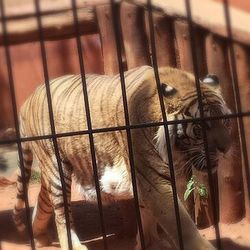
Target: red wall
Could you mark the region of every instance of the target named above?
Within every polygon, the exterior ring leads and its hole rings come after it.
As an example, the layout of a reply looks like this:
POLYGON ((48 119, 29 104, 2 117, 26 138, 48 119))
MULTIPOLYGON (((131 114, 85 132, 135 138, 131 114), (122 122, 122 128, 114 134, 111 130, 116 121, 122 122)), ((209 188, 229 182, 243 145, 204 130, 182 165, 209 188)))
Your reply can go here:
MULTIPOLYGON (((34 42, 10 47, 12 65, 14 80, 18 110, 27 97, 31 94, 36 87, 44 81, 42 63, 40 51, 40 46, 38 42, 34 42)), ((51 79, 66 74, 75 74, 80 73, 78 56, 76 44, 76 39, 66 39, 68 40, 46 42, 47 62, 48 62, 49 76, 51 79)), ((0 129, 13 126, 13 118, 8 79, 4 48, 0 46, 0 112, 1 116, 0 121, 0 129)), ((103 67, 100 40, 96 34, 91 36, 85 36, 82 40, 84 60, 86 73, 103 73, 103 67)))

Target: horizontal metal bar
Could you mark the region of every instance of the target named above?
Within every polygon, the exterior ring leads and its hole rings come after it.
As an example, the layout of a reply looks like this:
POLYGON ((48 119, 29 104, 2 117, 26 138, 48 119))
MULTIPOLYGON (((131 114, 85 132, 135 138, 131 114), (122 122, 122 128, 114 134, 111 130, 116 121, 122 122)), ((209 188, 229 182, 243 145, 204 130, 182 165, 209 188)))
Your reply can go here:
MULTIPOLYGON (((129 129, 137 129, 142 128, 155 127, 165 125, 169 125, 184 124, 194 122, 209 121, 214 120, 227 119, 231 119, 241 117, 250 117, 250 111, 248 112, 244 112, 237 114, 230 114, 218 116, 211 117, 197 118, 184 119, 167 121, 165 122, 154 122, 144 123, 133 125, 128 125, 112 127, 100 128, 88 130, 82 130, 71 132, 59 133, 55 133, 55 137, 58 138, 81 135, 87 135, 91 133, 93 134, 97 133, 112 132, 124 130, 129 129)), ((51 139, 52 135, 48 134, 46 135, 36 136, 26 137, 20 138, 20 140, 15 139, 5 140, 0 140, 0 145, 16 143, 20 141, 23 142, 41 140, 47 139, 51 139)))

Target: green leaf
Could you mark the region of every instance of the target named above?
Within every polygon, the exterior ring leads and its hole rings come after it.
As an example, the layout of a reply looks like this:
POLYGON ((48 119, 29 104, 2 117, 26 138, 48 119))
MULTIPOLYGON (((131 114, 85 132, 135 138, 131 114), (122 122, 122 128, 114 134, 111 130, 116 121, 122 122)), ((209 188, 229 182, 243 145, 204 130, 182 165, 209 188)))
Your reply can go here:
POLYGON ((187 188, 184 194, 184 201, 186 201, 192 192, 195 188, 196 187, 192 187, 188 189, 189 188, 187 188))
POLYGON ((206 198, 208 197, 208 192, 205 186, 204 185, 200 185, 202 186, 198 187, 198 192, 201 197, 206 198))
POLYGON ((192 177, 189 181, 188 181, 186 190, 188 190, 194 187, 194 183, 195 183, 192 177))

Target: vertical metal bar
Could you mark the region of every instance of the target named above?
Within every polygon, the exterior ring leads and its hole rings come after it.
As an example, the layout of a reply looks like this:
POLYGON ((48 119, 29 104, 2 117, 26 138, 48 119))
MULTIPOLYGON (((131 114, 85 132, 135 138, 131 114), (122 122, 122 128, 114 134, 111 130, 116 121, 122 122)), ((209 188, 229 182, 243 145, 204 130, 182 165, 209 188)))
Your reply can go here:
MULTIPOLYGON (((243 153, 243 157, 245 172, 247 176, 248 180, 250 178, 249 167, 249 159, 247 150, 247 146, 245 134, 245 130, 242 116, 239 116, 239 114, 242 114, 241 101, 240 93, 239 88, 238 76, 236 66, 236 61, 235 52, 233 44, 233 40, 231 23, 229 6, 228 1, 229 0, 223 0, 224 12, 226 24, 227 33, 228 37, 228 44, 230 60, 231 77, 234 94, 236 109, 239 133, 240 133, 240 137, 241 149, 243 153)), ((250 181, 245 184, 247 185, 248 193, 250 193, 250 181)))
POLYGON ((115 15, 116 14, 118 9, 117 10, 118 5, 116 4, 114 0, 111 0, 112 15, 114 28, 115 37, 117 50, 117 56, 119 67, 120 80, 121 84, 122 96, 124 112, 126 129, 127 138, 129 154, 129 160, 131 172, 131 177, 133 189, 134 200, 136 216, 137 223, 140 237, 141 246, 142 250, 146 250, 144 237, 140 211, 139 206, 139 198, 136 181, 136 173, 135 169, 133 152, 132 143, 131 131, 129 127, 130 123, 129 118, 128 104, 127 100, 126 89, 124 73, 122 61, 122 56, 121 37, 121 33, 119 23, 115 15))
POLYGON ((215 191, 213 187, 213 179, 212 175, 211 164, 209 154, 208 143, 206 129, 205 124, 203 107, 201 90, 199 80, 199 73, 198 64, 195 51, 196 46, 194 36, 194 29, 192 19, 192 15, 190 3, 190 0, 185 0, 185 3, 187 15, 187 19, 189 27, 192 57, 194 70, 196 88, 197 92, 198 101, 200 109, 201 124, 202 130, 202 138, 204 143, 205 157, 208 169, 208 173, 209 187, 212 201, 213 217, 214 215, 215 226, 214 224, 215 230, 217 247, 219 250, 222 249, 221 244, 220 234, 218 222, 218 210, 216 204, 216 198, 215 191))
POLYGON ((149 13, 148 17, 150 34, 150 39, 152 54, 152 63, 154 70, 157 87, 162 115, 164 126, 165 137, 167 149, 168 161, 170 171, 171 179, 171 183, 173 194, 174 207, 175 211, 177 227, 178 232, 179 246, 181 250, 185 248, 184 247, 182 235, 182 231, 181 222, 178 203, 178 198, 176 184, 174 168, 173 163, 172 150, 170 140, 169 131, 167 123, 167 119, 166 112, 163 99, 163 95, 162 95, 160 79, 158 69, 157 57, 156 53, 155 36, 154 32, 153 13, 151 4, 151 0, 147 0, 147 6, 149 13))
POLYGON ((0 0, 0 9, 2 22, 3 40, 4 45, 5 49, 5 54, 8 74, 12 106, 13 110, 15 127, 16 133, 16 140, 18 148, 18 153, 20 165, 22 183, 23 187, 26 217, 28 226, 28 232, 30 237, 30 241, 32 250, 36 249, 35 248, 35 245, 32 227, 31 220, 31 210, 30 212, 28 197, 26 181, 24 162, 20 137, 20 131, 18 117, 16 98, 14 83, 13 73, 12 68, 12 64, 9 47, 8 37, 6 24, 5 17, 5 10, 4 1, 0 0))
POLYGON ((95 185, 97 197, 99 213, 100 218, 103 241, 104 249, 107 250, 108 248, 107 243, 106 232, 105 228, 103 210, 101 196, 100 183, 99 185, 98 170, 96 160, 96 158, 94 142, 91 119, 89 103, 87 88, 87 84, 85 76, 84 60, 83 58, 81 40, 79 28, 79 24, 77 10, 76 2, 75 0, 71 0, 75 29, 77 46, 79 61, 81 76, 83 94, 84 98, 84 102, 86 113, 87 124, 88 130, 91 154, 93 170, 94 174, 95 185))
POLYGON ((47 59, 45 45, 43 32, 42 27, 42 22, 40 12, 41 14, 39 0, 34 0, 36 15, 37 13, 37 21, 39 33, 39 38, 42 60, 44 76, 48 105, 50 124, 51 129, 52 141, 54 147, 56 159, 57 161, 60 178, 62 188, 64 207, 66 224, 67 232, 68 244, 69 250, 73 250, 72 243, 70 225, 70 219, 68 206, 67 193, 62 164, 59 151, 56 135, 55 125, 53 113, 52 100, 50 89, 49 75, 48 70, 47 59))

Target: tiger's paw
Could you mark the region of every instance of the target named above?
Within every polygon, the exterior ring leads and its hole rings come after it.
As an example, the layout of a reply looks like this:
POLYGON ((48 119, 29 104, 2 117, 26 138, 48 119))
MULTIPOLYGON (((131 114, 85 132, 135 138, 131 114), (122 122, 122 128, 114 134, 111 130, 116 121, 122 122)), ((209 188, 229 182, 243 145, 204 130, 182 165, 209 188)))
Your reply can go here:
POLYGON ((51 245, 52 241, 51 243, 51 240, 47 234, 42 234, 37 236, 36 235, 35 241, 36 247, 40 248, 43 247, 51 245))

